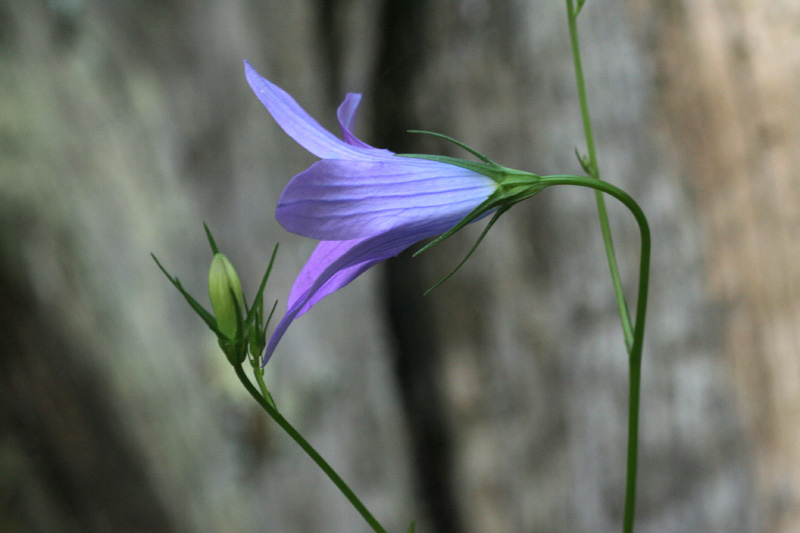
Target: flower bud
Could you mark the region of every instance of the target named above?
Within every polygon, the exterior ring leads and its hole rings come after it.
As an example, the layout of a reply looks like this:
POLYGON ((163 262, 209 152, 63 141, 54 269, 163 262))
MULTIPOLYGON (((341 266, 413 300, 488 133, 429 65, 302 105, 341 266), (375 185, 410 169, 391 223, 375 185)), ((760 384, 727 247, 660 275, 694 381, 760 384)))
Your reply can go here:
POLYGON ((237 306, 242 317, 244 303, 240 281, 237 274, 229 260, 222 254, 216 253, 211 263, 209 275, 209 297, 216 317, 218 330, 231 340, 235 340, 237 328, 237 306))

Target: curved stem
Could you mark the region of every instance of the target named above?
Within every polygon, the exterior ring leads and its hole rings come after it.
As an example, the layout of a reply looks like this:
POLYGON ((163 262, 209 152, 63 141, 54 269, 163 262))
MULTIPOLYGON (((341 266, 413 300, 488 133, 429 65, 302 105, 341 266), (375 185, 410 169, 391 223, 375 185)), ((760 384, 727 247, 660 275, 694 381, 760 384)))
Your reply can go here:
MULTIPOLYGON (((566 0, 569 28, 578 93, 587 148, 588 161, 581 160, 581 164, 589 175, 596 180, 601 181, 593 134, 580 52, 577 24, 577 17, 584 3, 580 1, 576 10, 573 0, 566 0)), ((596 200, 599 220, 610 272, 618 306, 626 347, 630 353, 633 342, 633 331, 630 318, 625 299, 618 267, 604 198, 602 192, 596 191, 596 200)))
POLYGON ((606 193, 616 198, 628 208, 635 218, 641 232, 641 246, 640 267, 635 319, 631 347, 629 351, 630 378, 629 383, 629 407, 625 503, 623 531, 629 533, 633 531, 636 495, 636 488, 640 394, 642 349, 643 345, 649 281, 651 238, 649 225, 643 212, 635 200, 622 190, 606 182, 582 176, 562 175, 541 177, 547 185, 573 185, 595 189, 599 193, 606 193))
POLYGON ((349 487, 333 469, 300 434, 257 390, 247 377, 241 365, 233 365, 237 376, 250 394, 275 421, 311 458, 325 473, 356 509, 376 533, 386 533, 386 531, 367 509, 364 505, 349 487))

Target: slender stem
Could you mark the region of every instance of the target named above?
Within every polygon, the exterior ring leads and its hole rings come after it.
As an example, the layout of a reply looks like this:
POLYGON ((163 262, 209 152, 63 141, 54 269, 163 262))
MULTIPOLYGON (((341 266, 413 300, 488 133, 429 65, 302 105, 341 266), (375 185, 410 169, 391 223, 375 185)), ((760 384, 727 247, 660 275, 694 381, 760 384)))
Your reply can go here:
MULTIPOLYGON (((577 16, 584 2, 579 2, 578 9, 575 9, 573 0, 566 0, 569 28, 578 93, 588 154, 588 161, 581 161, 585 169, 593 179, 601 180, 589 110, 581 58, 577 24, 577 16)), ((600 224, 610 272, 615 293, 624 336, 627 350, 630 352, 633 342, 633 332, 630 318, 625 299, 615 253, 604 197, 600 191, 596 191, 596 200, 600 224)))
POLYGON ((325 473, 351 503, 376 533, 386 533, 386 531, 367 509, 350 488, 333 469, 300 434, 257 390, 247 377, 241 365, 234 365, 237 376, 251 395, 261 406, 311 458, 325 473))
POLYGON ((625 192, 611 184, 588 177, 565 175, 541 177, 547 185, 573 185, 591 188, 599 192, 608 194, 616 198, 628 208, 636 219, 641 235, 641 252, 638 291, 633 339, 629 353, 630 374, 629 387, 629 404, 625 504, 623 531, 629 533, 633 532, 636 495, 637 462, 638 450, 638 436, 642 354, 649 281, 651 239, 649 225, 643 212, 637 203, 625 192))
POLYGON ((251 362, 254 375, 255 375, 262 396, 277 412, 277 407, 272 397, 267 388, 263 378, 264 371, 263 370, 258 359, 253 359, 251 362))
POLYGON ((641 372, 641 362, 649 273, 650 235, 646 218, 636 202, 621 190, 602 182, 598 166, 581 58, 577 24, 577 17, 586 0, 578 0, 578 6, 575 10, 573 0, 566 0, 568 21, 575 72, 588 155, 588 161, 581 160, 582 165, 594 181, 592 184, 579 177, 561 177, 563 184, 572 184, 594 188, 600 224, 610 272, 615 293, 626 346, 629 354, 630 375, 629 380, 629 406, 627 467, 623 532, 632 533, 634 524, 638 445, 638 436, 641 372), (603 192, 613 195, 628 207, 635 216, 641 232, 642 246, 635 326, 631 327, 631 321, 625 298, 615 254, 603 192))

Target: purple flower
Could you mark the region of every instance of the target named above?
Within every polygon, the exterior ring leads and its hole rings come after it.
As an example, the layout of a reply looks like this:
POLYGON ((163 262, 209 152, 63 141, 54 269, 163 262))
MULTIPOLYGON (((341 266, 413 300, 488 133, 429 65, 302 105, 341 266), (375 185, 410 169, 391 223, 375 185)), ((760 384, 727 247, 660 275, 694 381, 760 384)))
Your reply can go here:
POLYGON ((289 231, 321 241, 298 276, 289 295, 286 314, 276 328, 266 349, 264 363, 268 361, 276 346, 293 320, 306 312, 324 297, 345 286, 370 267, 401 252, 415 243, 448 231, 487 200, 498 188, 497 182, 488 176, 467 168, 434 160, 400 157, 387 150, 374 148, 359 140, 352 132, 360 95, 349 93, 337 111, 343 141, 325 129, 301 108, 290 95, 261 76, 245 61, 246 78, 256 95, 285 132, 307 150, 321 159, 289 182, 279 200, 276 212, 277 221, 289 231))

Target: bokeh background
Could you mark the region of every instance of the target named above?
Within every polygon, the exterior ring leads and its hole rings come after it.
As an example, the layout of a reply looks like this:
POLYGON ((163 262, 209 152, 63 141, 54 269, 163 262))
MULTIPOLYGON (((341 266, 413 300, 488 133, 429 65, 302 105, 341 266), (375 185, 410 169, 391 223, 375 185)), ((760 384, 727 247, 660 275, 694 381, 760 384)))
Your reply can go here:
MULTIPOLYGON (((293 279, 316 243, 281 230, 272 213, 283 185, 315 159, 281 132, 245 84, 242 58, 289 92, 326 127, 335 128, 335 109, 347 91, 365 93, 357 133, 371 144, 401 152, 458 153, 442 142, 405 133, 416 128, 443 132, 474 146, 504 165, 540 173, 581 172, 572 150, 583 146, 563 1, 424 0, 359 2, 351 0, 0 0, 0 530, 12 532, 130 531, 365 532, 361 519, 310 460, 245 396, 205 327, 156 268, 151 251, 204 302, 209 254, 201 223, 208 223, 252 296, 276 241, 282 244, 266 296, 283 306, 293 279)), ((654 240, 652 282, 645 352, 637 524, 640 531, 800 531, 800 83, 800 4, 792 0, 589 0, 579 22, 602 173, 637 198, 650 218, 654 240)), ((461 258, 481 229, 474 226, 414 260, 405 256, 374 269, 294 324, 268 367, 268 383, 280 408, 336 468, 390 531, 404 531, 414 517, 421 532, 614 531, 621 526, 627 404, 626 358, 591 192, 563 188, 546 191, 505 215, 461 272, 426 298, 421 294, 461 258)), ((632 301, 639 249, 637 230, 629 214, 610 201, 610 214, 623 276, 632 301)))

